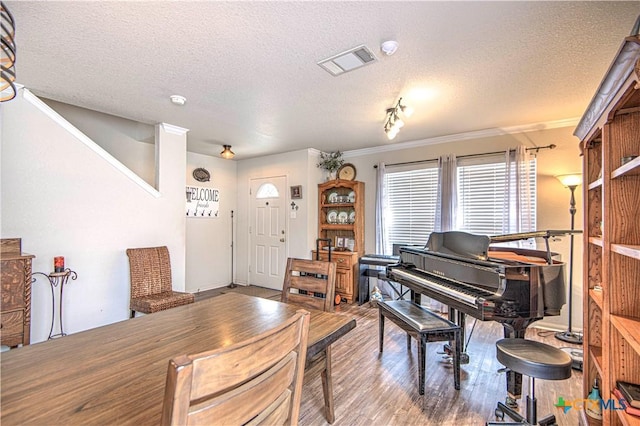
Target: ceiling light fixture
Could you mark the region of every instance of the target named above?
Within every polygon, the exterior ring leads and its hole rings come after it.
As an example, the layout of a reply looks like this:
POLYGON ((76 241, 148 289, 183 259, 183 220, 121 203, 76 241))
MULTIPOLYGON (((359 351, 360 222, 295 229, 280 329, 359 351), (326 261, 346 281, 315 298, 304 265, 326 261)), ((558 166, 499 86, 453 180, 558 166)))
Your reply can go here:
POLYGON ((15 33, 15 22, 13 17, 7 8, 4 2, 0 2, 0 10, 1 32, 0 47, 2 55, 0 57, 0 102, 12 100, 16 95, 17 91, 14 82, 16 77, 14 67, 16 58, 15 33))
POLYGON ((404 121, 400 117, 400 113, 406 118, 410 117, 413 113, 413 109, 405 105, 402 105, 402 98, 400 98, 397 103, 395 107, 386 110, 386 121, 384 126, 384 130, 389 140, 394 139, 397 135, 400 129, 405 125, 404 121))
POLYGON ((397 51, 399 44, 397 41, 393 40, 387 40, 389 41, 384 41, 381 45, 381 51, 385 53, 388 57, 392 55, 397 51))
POLYGON ((171 102, 176 105, 181 106, 185 105, 186 101, 186 98, 182 96, 178 95, 171 95, 170 98, 171 102))
POLYGON ((224 150, 220 153, 221 157, 225 158, 226 159, 232 159, 235 155, 235 153, 231 150, 231 146, 229 145, 223 145, 224 150))

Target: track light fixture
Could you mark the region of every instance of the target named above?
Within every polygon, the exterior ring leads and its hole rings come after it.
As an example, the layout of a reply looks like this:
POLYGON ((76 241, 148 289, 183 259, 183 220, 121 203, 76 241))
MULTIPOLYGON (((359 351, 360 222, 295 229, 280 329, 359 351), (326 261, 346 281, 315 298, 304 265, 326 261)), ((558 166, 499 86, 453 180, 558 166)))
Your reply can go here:
POLYGON ((384 126, 384 130, 389 140, 394 139, 397 135, 399 131, 405 124, 403 120, 400 117, 401 114, 406 118, 410 117, 413 112, 413 109, 405 105, 402 105, 402 98, 400 98, 397 103, 395 107, 386 110, 386 121, 384 126))
POLYGON ((229 145, 223 145, 224 150, 220 153, 221 157, 225 158, 226 159, 232 159, 235 155, 235 153, 231 150, 231 146, 229 145))

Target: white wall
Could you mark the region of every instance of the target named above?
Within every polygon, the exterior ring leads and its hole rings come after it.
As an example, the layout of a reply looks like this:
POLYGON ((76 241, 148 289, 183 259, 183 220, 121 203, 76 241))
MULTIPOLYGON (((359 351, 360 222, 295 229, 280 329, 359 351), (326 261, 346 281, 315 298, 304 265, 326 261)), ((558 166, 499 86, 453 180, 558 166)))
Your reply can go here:
POLYGON ((47 99, 41 99, 48 105, 78 129, 127 167, 151 185, 155 184, 155 126, 126 119, 47 99))
MULTIPOLYGON (((186 258, 187 262, 186 277, 186 291, 194 292, 226 286, 232 281, 231 270, 231 211, 234 210, 234 232, 237 240, 237 195, 236 162, 215 157, 187 152, 187 185, 215 188, 220 191, 220 213, 218 218, 202 218, 186 217, 186 258), (192 175, 193 169, 203 166, 211 173, 211 182, 197 182, 192 175)), ((238 252, 236 248, 234 257, 238 258, 238 252)), ((238 264, 234 258, 234 266, 238 264)))
MULTIPOLYGON (((221 192, 220 213, 218 219, 186 217, 186 274, 185 287, 188 292, 195 292, 225 286, 231 282, 231 211, 236 207, 236 162, 215 157, 187 152, 186 184, 191 185, 215 188, 221 192), (193 169, 204 166, 211 174, 211 181, 202 183, 195 180, 192 175, 193 169)), ((43 101, 123 164, 151 185, 155 185, 156 172, 155 163, 155 130, 153 126, 47 99, 43 101)))
MULTIPOLYGON (((177 128, 157 126, 159 150, 159 197, 155 196, 101 157, 96 150, 82 142, 23 97, 22 92, 13 101, 2 104, 1 177, 2 238, 21 237, 24 251, 35 255, 33 271, 52 272, 54 256, 64 255, 67 266, 78 273, 78 280, 69 282, 64 291, 64 326, 66 332, 71 333, 119 321, 128 318, 129 282, 128 261, 124 250, 129 247, 167 245, 171 253, 174 289, 185 289, 185 214, 186 134, 176 134, 177 128)), ((44 341, 48 335, 51 316, 51 305, 49 284, 39 279, 33 286, 32 303, 32 342, 44 341)))

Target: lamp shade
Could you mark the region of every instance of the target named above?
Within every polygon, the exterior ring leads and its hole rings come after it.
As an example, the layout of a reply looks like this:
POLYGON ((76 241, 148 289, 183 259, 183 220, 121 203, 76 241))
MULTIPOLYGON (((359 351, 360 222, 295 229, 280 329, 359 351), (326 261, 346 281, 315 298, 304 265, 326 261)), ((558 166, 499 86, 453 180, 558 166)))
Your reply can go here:
POLYGON ((577 173, 573 174, 560 175, 554 176, 566 187, 574 187, 578 186, 582 184, 582 175, 577 173))
POLYGON ((220 154, 223 158, 227 159, 231 159, 234 157, 235 153, 231 150, 231 146, 229 145, 223 145, 223 150, 220 154))

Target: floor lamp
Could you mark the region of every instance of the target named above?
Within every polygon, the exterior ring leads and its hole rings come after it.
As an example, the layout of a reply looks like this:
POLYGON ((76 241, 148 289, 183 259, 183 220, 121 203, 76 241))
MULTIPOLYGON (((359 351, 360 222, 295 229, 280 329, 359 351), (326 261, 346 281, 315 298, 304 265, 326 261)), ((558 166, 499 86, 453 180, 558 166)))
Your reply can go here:
MULTIPOLYGON (((570 233, 570 240, 569 274, 569 294, 568 303, 569 307, 568 318, 568 329, 565 331, 556 333, 555 337, 560 340, 570 343, 578 344, 582 344, 583 342, 582 336, 577 334, 572 331, 572 320, 573 270, 574 234, 570 233)), ((561 183, 571 191, 570 206, 569 210, 571 217, 571 231, 575 230, 575 216, 577 209, 576 210, 575 191, 576 187, 582 184, 582 174, 569 174, 567 175, 560 175, 556 177, 561 183)))

